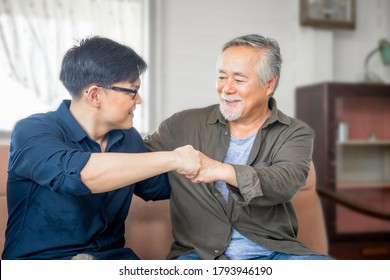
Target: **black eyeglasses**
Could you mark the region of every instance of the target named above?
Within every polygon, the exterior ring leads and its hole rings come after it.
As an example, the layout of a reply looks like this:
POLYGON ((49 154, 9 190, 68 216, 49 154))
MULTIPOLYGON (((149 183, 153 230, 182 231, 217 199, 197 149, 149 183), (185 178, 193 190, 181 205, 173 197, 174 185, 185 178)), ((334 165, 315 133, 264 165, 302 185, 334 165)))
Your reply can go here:
POLYGON ((132 100, 134 100, 138 92, 138 90, 130 89, 119 87, 108 85, 96 85, 99 87, 108 89, 120 92, 125 92, 129 94, 132 100))

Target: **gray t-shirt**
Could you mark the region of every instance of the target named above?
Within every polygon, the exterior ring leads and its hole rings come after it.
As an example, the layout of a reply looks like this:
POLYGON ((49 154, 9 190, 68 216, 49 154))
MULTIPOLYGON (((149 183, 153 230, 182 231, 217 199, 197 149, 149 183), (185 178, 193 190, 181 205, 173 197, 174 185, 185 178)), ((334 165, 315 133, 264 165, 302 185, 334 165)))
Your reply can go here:
MULTIPOLYGON (((225 254, 228 259, 237 260, 252 259, 261 256, 266 256, 270 255, 273 251, 263 247, 256 243, 250 240, 241 234, 233 227, 231 241, 225 253, 225 254)), ((231 140, 227 152, 223 161, 224 163, 233 164, 239 164, 246 165, 251 151, 256 134, 254 134, 246 138, 240 139, 231 136, 231 140)), ((215 186, 222 195, 227 203, 229 196, 229 192, 225 182, 221 181, 216 181, 215 186)))

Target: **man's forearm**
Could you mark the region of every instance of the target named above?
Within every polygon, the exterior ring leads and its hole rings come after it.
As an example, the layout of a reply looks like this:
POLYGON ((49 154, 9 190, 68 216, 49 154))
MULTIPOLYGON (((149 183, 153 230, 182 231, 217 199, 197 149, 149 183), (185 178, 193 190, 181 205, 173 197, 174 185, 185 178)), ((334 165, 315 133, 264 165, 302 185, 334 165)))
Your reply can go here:
POLYGON ((192 148, 181 148, 174 151, 165 152, 167 151, 148 153, 129 154, 125 153, 93 153, 85 166, 81 172, 81 178, 85 185, 90 189, 92 193, 98 193, 105 192, 117 189, 159 174, 174 170, 178 170, 189 175, 196 174, 200 165, 197 157, 195 158, 195 152, 192 148))

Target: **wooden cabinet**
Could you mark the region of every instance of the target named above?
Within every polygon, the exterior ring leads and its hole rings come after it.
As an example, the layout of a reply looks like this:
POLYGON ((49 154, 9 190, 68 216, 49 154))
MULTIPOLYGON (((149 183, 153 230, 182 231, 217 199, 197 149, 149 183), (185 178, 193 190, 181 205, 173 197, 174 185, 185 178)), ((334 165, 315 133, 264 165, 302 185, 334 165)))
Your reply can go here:
MULTIPOLYGON (((339 195, 372 209, 390 213, 390 85, 334 83, 322 83, 313 85, 299 87, 296 91, 296 117, 305 122, 315 131, 313 158, 317 173, 317 187, 332 191, 339 195)), ((390 220, 363 214, 329 200, 321 197, 324 210, 328 234, 331 255, 339 259, 390 259, 390 220)))

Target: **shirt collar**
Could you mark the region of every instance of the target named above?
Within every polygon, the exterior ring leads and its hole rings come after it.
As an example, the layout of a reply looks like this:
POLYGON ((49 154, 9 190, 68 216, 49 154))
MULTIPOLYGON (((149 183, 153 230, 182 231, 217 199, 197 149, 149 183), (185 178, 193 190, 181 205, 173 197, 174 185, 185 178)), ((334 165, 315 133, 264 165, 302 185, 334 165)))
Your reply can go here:
MULTIPOLYGON (((56 112, 57 117, 62 121, 64 125, 64 129, 65 129, 72 142, 79 142, 86 137, 88 137, 87 133, 83 130, 79 124, 72 115, 69 110, 71 102, 70 100, 63 100, 56 112)), ((109 132, 109 141, 107 146, 108 148, 118 141, 123 137, 123 131, 119 130, 114 130, 109 132)))
POLYGON ((227 121, 223 116, 219 109, 219 105, 215 105, 212 111, 207 120, 207 124, 216 124, 218 122, 223 123, 221 124, 227 125, 227 121))
POLYGON ((265 126, 267 126, 277 121, 284 124, 289 125, 287 126, 291 125, 291 119, 279 110, 278 110, 276 101, 272 96, 269 100, 269 106, 271 110, 271 114, 269 119, 266 121, 265 126))
MULTIPOLYGON (((291 121, 289 117, 288 117, 280 111, 278 110, 276 101, 272 96, 269 100, 269 106, 271 110, 271 114, 269 119, 266 122, 264 126, 265 127, 277 121, 284 124, 289 125, 291 124, 291 121)), ((210 115, 207 121, 208 124, 215 124, 219 122, 223 124, 227 126, 228 122, 223 116, 219 109, 219 105, 216 105, 214 109, 210 115)))
POLYGON ((63 100, 56 112, 57 117, 62 121, 64 125, 64 129, 65 129, 72 142, 78 142, 88 136, 71 114, 69 109, 70 107, 71 101, 69 100, 63 100))

